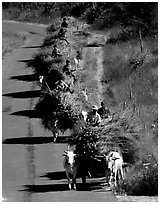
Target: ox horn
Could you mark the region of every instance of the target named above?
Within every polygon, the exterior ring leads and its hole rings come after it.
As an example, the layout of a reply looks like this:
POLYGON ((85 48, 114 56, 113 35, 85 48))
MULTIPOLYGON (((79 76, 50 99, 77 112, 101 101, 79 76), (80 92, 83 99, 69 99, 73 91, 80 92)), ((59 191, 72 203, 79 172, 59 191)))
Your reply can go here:
POLYGON ((67 151, 63 151, 65 152, 61 155, 63 156, 67 156, 67 151))

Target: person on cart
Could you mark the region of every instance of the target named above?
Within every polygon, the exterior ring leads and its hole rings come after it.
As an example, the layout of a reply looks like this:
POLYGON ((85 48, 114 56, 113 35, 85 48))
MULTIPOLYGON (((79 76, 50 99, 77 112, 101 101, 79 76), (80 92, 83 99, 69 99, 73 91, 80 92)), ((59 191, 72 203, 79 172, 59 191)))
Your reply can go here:
POLYGON ((99 125, 101 122, 101 118, 99 114, 98 113, 98 108, 95 104, 92 108, 92 111, 88 113, 86 121, 88 123, 92 126, 94 127, 99 126, 99 125))

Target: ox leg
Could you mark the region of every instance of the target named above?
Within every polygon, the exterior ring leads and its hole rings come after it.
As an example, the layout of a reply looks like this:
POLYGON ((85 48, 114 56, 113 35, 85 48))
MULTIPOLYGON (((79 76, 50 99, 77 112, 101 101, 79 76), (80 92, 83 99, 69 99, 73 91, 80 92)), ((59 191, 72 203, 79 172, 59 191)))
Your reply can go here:
POLYGON ((105 174, 106 180, 106 184, 109 184, 110 178, 110 174, 109 176, 110 173, 108 172, 110 172, 108 168, 105 167, 105 174))
POLYGON ((117 181, 116 183, 117 179, 118 171, 116 168, 114 175, 114 185, 117 186, 117 181))
POLYGON ((112 183, 113 174, 112 171, 110 177, 109 181, 109 185, 113 184, 112 183))
POLYGON ((127 170, 128 172, 128 167, 124 167, 122 168, 123 172, 123 181, 126 176, 127 170))
POLYGON ((76 181, 73 185, 73 189, 76 190, 77 190, 76 185, 76 181))
POLYGON ((56 142, 58 135, 58 133, 56 131, 54 134, 54 142, 56 142))
POLYGON ((72 187, 71 186, 70 178, 68 172, 66 172, 67 179, 68 181, 69 189, 71 190, 72 187))
POLYGON ((102 161, 103 163, 102 162, 103 166, 103 167, 106 179, 106 184, 109 184, 109 171, 108 167, 106 163, 106 159, 104 157, 102 161))
POLYGON ((81 179, 82 177, 82 183, 84 190, 87 186, 86 185, 86 172, 83 172, 81 179))
POLYGON ((69 188, 71 191, 72 187, 69 179, 69 188))
POLYGON ((76 185, 76 178, 77 174, 76 173, 73 177, 72 182, 74 191, 75 190, 77 190, 76 185))
POLYGON ((82 182, 85 186, 86 182, 86 175, 84 173, 82 176, 82 182))
POLYGON ((123 169, 121 166, 120 173, 121 171, 121 176, 122 180, 124 180, 124 176, 123 169))
POLYGON ((124 167, 122 168, 123 172, 123 178, 125 178, 127 170, 126 167, 124 167))

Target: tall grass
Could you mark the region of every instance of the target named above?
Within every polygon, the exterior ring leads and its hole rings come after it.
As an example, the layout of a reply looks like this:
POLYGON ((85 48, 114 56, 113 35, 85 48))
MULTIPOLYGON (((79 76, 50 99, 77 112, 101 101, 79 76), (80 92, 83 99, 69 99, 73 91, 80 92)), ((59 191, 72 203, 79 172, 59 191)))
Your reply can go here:
POLYGON ((155 107, 157 103, 158 97, 157 99, 158 78, 156 72, 158 64, 157 63, 157 55, 155 55, 153 51, 157 49, 157 39, 150 38, 152 39, 143 39, 143 53, 144 59, 143 63, 140 63, 142 55, 140 49, 140 44, 139 40, 131 40, 127 42, 121 42, 117 41, 114 45, 110 43, 104 47, 104 73, 102 81, 103 81, 106 88, 104 94, 109 103, 115 102, 115 104, 119 104, 124 102, 124 101, 129 103, 135 102, 137 108, 143 109, 142 107, 153 107, 146 110, 149 114, 153 114, 153 121, 156 116, 155 107), (152 44, 152 46, 149 45, 152 44))
POLYGON ((152 163, 145 167, 142 163, 138 163, 132 167, 128 173, 127 174, 125 180, 126 181, 119 186, 123 189, 123 190, 127 192, 128 195, 141 196, 158 196, 158 167, 157 163, 152 162, 152 163))
MULTIPOLYGON (((158 151, 158 144, 157 137, 151 128, 152 125, 158 114, 158 83, 157 66, 158 68, 157 59, 157 38, 149 37, 142 39, 144 41, 140 42, 139 36, 134 35, 134 39, 130 34, 122 29, 122 33, 119 29, 117 34, 113 31, 104 48, 104 72, 103 79, 104 87, 106 87, 104 94, 106 101, 112 110, 117 112, 121 115, 119 108, 124 102, 129 109, 125 114, 122 112, 127 120, 129 125, 126 133, 121 131, 117 131, 117 134, 123 135, 129 139, 133 138, 129 143, 128 147, 132 144, 134 148, 133 149, 134 155, 136 152, 135 159, 133 163, 134 164, 127 174, 124 182, 119 186, 130 195, 157 195, 158 187, 157 183, 158 181, 157 171, 158 151), (129 117, 128 113, 132 106, 133 113, 129 117), (150 165, 146 168, 144 166, 145 162, 150 165), (141 43, 143 43, 143 50, 141 50, 141 43), (148 162, 148 156, 151 158, 148 162), (133 126, 136 128, 129 128, 133 126)), ((113 140, 116 141, 115 135, 113 140)), ((124 159, 127 157, 124 154, 124 159)))

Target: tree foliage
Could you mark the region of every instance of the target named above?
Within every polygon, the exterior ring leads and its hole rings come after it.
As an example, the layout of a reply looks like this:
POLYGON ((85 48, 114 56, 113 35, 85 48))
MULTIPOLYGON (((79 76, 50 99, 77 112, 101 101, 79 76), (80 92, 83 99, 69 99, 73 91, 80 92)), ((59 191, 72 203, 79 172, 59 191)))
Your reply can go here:
POLYGON ((54 18, 66 16, 72 16, 80 18, 95 26, 95 28, 102 29, 106 27, 110 27, 116 25, 131 26, 137 29, 141 28, 144 36, 150 32, 154 34, 157 33, 158 17, 158 2, 3 2, 2 5, 3 10, 6 11, 12 8, 18 8, 23 14, 26 10, 30 10, 30 12, 35 11, 41 11, 40 15, 45 17, 54 18))

